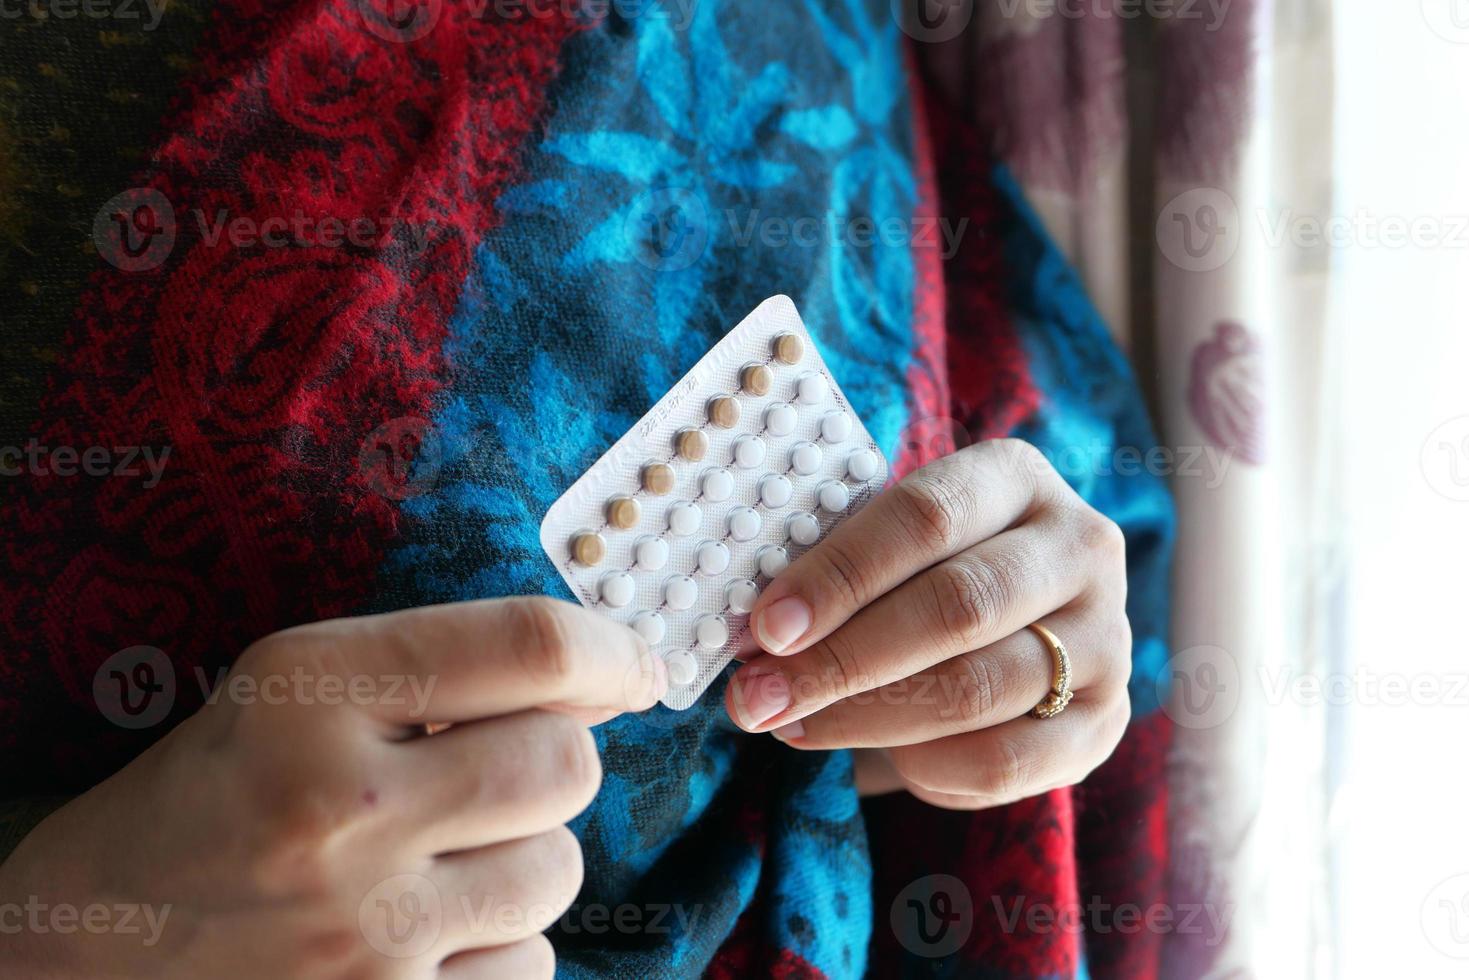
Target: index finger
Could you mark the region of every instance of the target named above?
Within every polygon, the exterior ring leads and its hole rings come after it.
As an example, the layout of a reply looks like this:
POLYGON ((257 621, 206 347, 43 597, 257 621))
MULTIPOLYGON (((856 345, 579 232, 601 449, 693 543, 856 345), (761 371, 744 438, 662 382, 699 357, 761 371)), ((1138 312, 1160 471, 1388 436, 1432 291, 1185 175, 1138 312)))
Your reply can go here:
POLYGON ((981 443, 923 467, 873 499, 871 503, 802 556, 766 587, 751 614, 752 630, 762 649, 773 654, 792 655, 825 638, 862 609, 918 573, 1020 523, 1045 499, 1053 487, 1054 472, 1038 449, 1018 440, 1006 439, 981 443))
POLYGON ((368 679, 380 693, 396 689, 397 696, 371 698, 363 707, 386 722, 409 725, 466 722, 549 705, 617 712, 647 710, 667 691, 667 668, 635 631, 581 607, 544 597, 517 597, 421 607, 392 613, 329 621, 289 630, 264 641, 266 658, 272 645, 299 664, 303 655, 290 651, 293 643, 307 642, 305 657, 327 676, 368 679))

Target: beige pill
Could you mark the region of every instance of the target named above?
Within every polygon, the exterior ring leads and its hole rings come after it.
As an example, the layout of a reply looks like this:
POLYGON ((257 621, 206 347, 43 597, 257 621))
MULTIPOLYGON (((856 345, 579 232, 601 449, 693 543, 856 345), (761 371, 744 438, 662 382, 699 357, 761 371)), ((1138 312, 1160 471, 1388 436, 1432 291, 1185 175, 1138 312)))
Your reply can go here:
POLYGON ((758 397, 763 397, 770 391, 774 380, 773 372, 765 364, 750 364, 743 368, 741 375, 741 385, 743 390, 758 397))
POLYGON ((706 434, 700 429, 681 429, 676 438, 676 449, 679 456, 686 460, 697 462, 702 461, 707 454, 709 447, 709 440, 706 434))
POLYGON ((604 560, 606 552, 605 540, 599 534, 592 532, 584 532, 575 536, 572 542, 572 553, 575 560, 583 565, 593 567, 598 565, 604 560))
POLYGON ((735 427, 739 422, 741 414, 740 402, 732 396, 719 396, 710 400, 708 408, 709 418, 712 423, 718 427, 727 429, 735 427))
POLYGON ((642 484, 645 490, 652 494, 661 496, 673 491, 676 481, 675 473, 672 467, 664 463, 649 463, 642 470, 642 484))
POLYGON ((612 526, 621 529, 629 529, 637 525, 640 518, 640 505, 636 500, 630 497, 619 497, 611 500, 607 507, 607 520, 612 526))
POLYGON ((793 334, 783 334, 775 338, 773 345, 774 354, 777 359, 786 364, 795 364, 800 362, 804 354, 804 345, 800 338, 793 334))

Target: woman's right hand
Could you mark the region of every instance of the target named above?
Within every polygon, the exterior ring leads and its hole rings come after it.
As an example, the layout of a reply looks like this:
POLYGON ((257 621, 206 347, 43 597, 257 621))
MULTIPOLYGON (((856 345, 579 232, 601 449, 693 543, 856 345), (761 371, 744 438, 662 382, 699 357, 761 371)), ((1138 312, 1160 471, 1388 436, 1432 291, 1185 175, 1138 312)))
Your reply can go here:
POLYGON ((1 918, 0 975, 33 977, 550 978, 555 958, 543 931, 574 901, 583 877, 579 844, 564 825, 592 800, 601 782, 600 762, 588 725, 652 706, 667 688, 664 666, 632 631, 572 605, 541 597, 447 605, 297 627, 255 642, 237 661, 223 694, 119 772, 39 824, 0 869, 0 912, 19 904, 23 914, 1 918), (432 738, 420 735, 424 722, 454 724, 432 738))

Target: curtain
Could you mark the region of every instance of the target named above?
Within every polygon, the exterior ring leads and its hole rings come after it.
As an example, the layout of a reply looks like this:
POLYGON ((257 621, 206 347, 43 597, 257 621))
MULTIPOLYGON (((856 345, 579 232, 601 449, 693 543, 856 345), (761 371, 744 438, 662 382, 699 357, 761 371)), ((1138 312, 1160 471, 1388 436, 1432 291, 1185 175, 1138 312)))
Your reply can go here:
POLYGON ((1175 728, 1169 764, 1169 903, 1178 919, 1194 911, 1228 927, 1174 928, 1165 939, 1164 976, 1309 976, 1325 970, 1332 944, 1325 805, 1338 774, 1339 718, 1283 694, 1300 676, 1347 670, 1338 626, 1344 585, 1342 515, 1335 492, 1340 456, 1332 420, 1340 408, 1327 317, 1331 243, 1318 225, 1333 208, 1333 50, 1330 0, 1222 0, 1218 4, 980 0, 958 37, 919 38, 918 53, 948 93, 971 109, 1082 278, 1142 378, 1163 445, 1148 465, 1167 469, 1179 514, 1172 657, 1158 694, 1175 728))

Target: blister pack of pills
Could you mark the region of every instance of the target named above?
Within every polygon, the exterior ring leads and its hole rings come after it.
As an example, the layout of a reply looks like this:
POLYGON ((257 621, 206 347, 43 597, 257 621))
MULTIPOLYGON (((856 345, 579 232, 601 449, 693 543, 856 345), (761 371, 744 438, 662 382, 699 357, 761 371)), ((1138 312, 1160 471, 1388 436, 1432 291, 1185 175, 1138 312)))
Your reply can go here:
POLYGON ((663 703, 676 710, 690 707, 734 656, 747 630, 749 614, 762 588, 791 561, 868 502, 887 481, 888 463, 841 393, 788 296, 766 301, 729 333, 550 508, 541 526, 541 544, 581 603, 637 630, 667 665, 671 685, 663 703))

